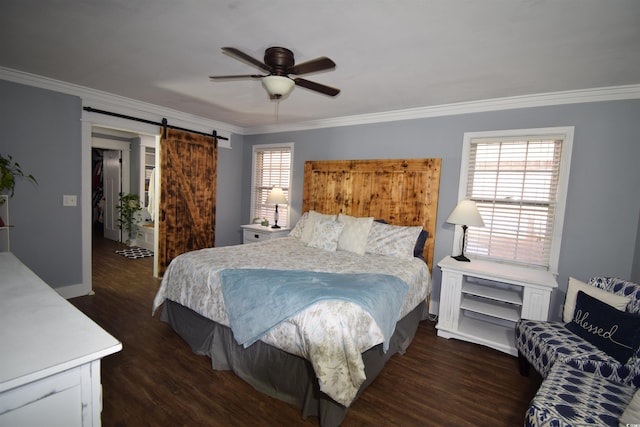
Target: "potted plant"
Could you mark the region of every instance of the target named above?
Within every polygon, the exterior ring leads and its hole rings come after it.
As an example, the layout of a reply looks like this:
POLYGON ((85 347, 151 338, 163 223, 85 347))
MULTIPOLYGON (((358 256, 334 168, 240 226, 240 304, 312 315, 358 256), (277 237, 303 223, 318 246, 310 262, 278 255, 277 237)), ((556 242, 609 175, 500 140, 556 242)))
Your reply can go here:
POLYGON ((19 164, 13 160, 11 155, 3 156, 5 155, 0 154, 0 193, 13 197, 16 180, 16 178, 24 178, 37 185, 37 182, 34 176, 30 174, 28 175, 24 174, 19 164))
MULTIPOLYGON (((16 178, 24 178, 37 185, 36 179, 31 174, 25 175, 22 170, 20 165, 14 161, 11 155, 6 156, 0 153, 0 194, 5 195, 9 197, 13 197, 16 180, 16 178)), ((5 225, 4 221, 0 216, 0 227, 4 227, 5 225)), ((0 198, 0 205, 4 204, 7 198, 0 198)))
POLYGON ((136 234, 137 229, 136 222, 136 214, 143 209, 140 204, 140 199, 137 194, 125 193, 120 192, 119 195, 119 203, 116 207, 120 213, 120 217, 118 220, 119 229, 127 231, 127 238, 126 243, 131 246, 132 239, 136 234))

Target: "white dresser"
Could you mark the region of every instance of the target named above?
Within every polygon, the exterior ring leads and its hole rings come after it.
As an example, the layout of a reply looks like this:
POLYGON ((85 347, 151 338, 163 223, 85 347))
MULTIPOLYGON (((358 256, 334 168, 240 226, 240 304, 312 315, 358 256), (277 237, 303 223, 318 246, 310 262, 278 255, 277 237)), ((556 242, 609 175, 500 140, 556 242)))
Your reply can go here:
POLYGON ((490 347, 516 356, 515 339, 515 324, 520 319, 547 320, 551 294, 557 283, 554 275, 549 272, 494 262, 475 260, 468 262, 461 262, 450 257, 446 257, 438 263, 442 273, 438 322, 436 326, 438 336, 461 339, 490 347))
POLYGON ((102 394, 100 370, 100 358, 122 350, 121 343, 59 295, 21 262, 11 252, 2 252, 0 256, 0 363, 0 426, 97 426, 101 425, 102 394))
POLYGON ((243 244, 252 243, 280 238, 288 236, 291 230, 288 228, 279 228, 275 229, 268 226, 264 226, 257 224, 251 224, 247 225, 242 225, 243 233, 243 244))

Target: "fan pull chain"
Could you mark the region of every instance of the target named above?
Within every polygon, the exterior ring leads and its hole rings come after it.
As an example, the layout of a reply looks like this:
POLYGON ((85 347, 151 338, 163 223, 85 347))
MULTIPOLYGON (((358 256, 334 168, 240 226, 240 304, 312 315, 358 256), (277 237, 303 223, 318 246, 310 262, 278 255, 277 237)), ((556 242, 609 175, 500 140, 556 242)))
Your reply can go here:
POLYGON ((275 103, 275 117, 277 123, 279 120, 279 107, 280 99, 278 98, 275 103))

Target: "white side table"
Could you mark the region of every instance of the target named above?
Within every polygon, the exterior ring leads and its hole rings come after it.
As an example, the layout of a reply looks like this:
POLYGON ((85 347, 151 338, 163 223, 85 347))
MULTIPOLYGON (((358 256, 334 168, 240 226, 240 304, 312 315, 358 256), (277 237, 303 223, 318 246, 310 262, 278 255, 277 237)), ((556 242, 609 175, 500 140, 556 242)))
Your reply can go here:
POLYGON ((242 225, 243 233, 243 244, 252 243, 280 238, 288 236, 291 230, 288 228, 273 228, 256 224, 249 224, 247 225, 242 225))
POLYGON ((517 355, 515 344, 515 323, 522 318, 536 320, 547 320, 551 294, 554 288, 558 286, 554 275, 549 272, 494 262, 475 260, 468 262, 457 261, 451 257, 445 257, 438 264, 442 271, 441 291, 437 329, 439 337, 456 338, 487 346, 512 355, 517 355))

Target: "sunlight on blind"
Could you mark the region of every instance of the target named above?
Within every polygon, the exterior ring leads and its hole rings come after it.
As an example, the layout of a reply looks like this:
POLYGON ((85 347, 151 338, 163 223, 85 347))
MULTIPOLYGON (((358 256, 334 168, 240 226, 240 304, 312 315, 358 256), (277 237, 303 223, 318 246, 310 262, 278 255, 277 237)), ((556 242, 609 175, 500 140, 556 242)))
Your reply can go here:
POLYGON ((548 268, 552 242, 562 147, 562 138, 546 137, 542 139, 475 139, 471 141, 466 197, 475 201, 485 224, 483 228, 469 227, 466 252, 479 256, 548 268))
MULTIPOLYGON (((255 154, 254 185, 252 191, 252 197, 254 210, 253 217, 268 219, 270 224, 274 223, 275 206, 265 203, 270 190, 274 187, 280 187, 283 189, 286 199, 289 200, 289 190, 291 171, 291 149, 287 147, 270 147, 268 148, 257 148, 255 154)), ((278 205, 279 217, 278 224, 284 227, 288 227, 288 204, 286 205, 278 205)))

